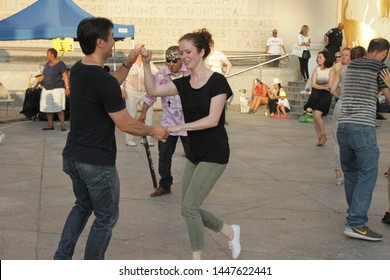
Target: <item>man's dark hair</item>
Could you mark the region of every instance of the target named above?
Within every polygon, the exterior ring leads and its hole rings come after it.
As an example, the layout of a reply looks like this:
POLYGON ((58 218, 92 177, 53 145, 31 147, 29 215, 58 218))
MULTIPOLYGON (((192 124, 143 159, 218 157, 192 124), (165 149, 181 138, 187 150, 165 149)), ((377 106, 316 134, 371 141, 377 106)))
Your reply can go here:
POLYGON ((179 46, 175 45, 173 46, 171 46, 167 49, 165 54, 168 55, 174 52, 179 52, 179 46))
POLYGON ((77 38, 79 42, 80 46, 82 50, 85 55, 90 55, 95 51, 97 39, 102 39, 105 41, 107 41, 110 34, 110 30, 112 30, 114 25, 109 19, 100 17, 89 17, 91 18, 86 18, 81 21, 78 26, 77 31, 77 38))
POLYGON ((377 39, 372 39, 369 44, 367 51, 368 53, 375 52, 381 52, 386 50, 389 51, 390 45, 389 43, 386 39, 382 38, 375 38, 377 39))
POLYGON ((365 48, 361 46, 356 46, 351 49, 351 60, 357 59, 358 58, 362 58, 366 56, 367 54, 367 52, 365 48))

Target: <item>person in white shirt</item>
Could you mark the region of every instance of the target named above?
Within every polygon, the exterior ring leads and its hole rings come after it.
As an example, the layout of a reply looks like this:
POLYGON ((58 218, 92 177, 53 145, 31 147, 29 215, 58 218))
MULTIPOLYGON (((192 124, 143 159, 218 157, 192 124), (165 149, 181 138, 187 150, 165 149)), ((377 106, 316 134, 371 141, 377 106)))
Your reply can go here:
MULTIPOLYGON (((217 72, 224 75, 226 77, 228 76, 232 67, 230 60, 226 57, 224 53, 220 51, 215 49, 214 44, 214 40, 210 38, 209 48, 210 46, 210 53, 204 60, 204 65, 209 69, 214 72, 217 72), (225 72, 223 68, 225 64, 226 66, 225 72)), ((227 101, 225 105, 225 109, 226 109, 228 105, 232 102, 234 95, 232 95, 227 101)), ((225 119, 225 124, 227 125, 229 124, 225 119)))
MULTIPOLYGON (((309 50, 309 48, 311 44, 311 40, 308 34, 309 34, 309 29, 308 25, 303 25, 300 32, 297 37, 297 44, 305 50, 309 50)), ((300 69, 304 82, 308 81, 310 77, 309 76, 308 65, 309 59, 304 59, 303 57, 299 57, 300 69)), ((307 87, 305 86, 305 88, 309 88, 307 87)))
MULTIPOLYGON (((143 107, 143 98, 146 94, 144 82, 144 74, 142 58, 139 54, 135 63, 131 67, 125 80, 122 84, 122 95, 125 100, 127 109, 131 117, 136 118, 138 109, 137 106, 142 109, 143 107)), ((137 145, 134 140, 134 136, 125 132, 125 140, 127 145, 132 147, 137 145)), ((146 116, 145 124, 150 126, 152 124, 153 114, 153 109, 149 109, 146 116)), ((152 62, 151 65, 153 74, 157 73, 158 69, 152 62)), ((148 136, 147 139, 150 147, 154 145, 151 141, 150 136, 148 136)), ((136 44, 135 48, 137 48, 142 44, 136 44)))
POLYGON ((210 47, 210 53, 204 61, 206 67, 211 70, 225 75, 225 77, 229 75, 232 65, 228 58, 226 57, 224 53, 214 48, 214 42, 212 38, 209 45, 210 47), (224 64, 226 67, 225 71, 223 71, 224 64))
POLYGON ((277 104, 277 116, 276 114, 275 118, 280 118, 287 119, 288 117, 287 113, 290 111, 290 107, 288 99, 286 97, 286 93, 283 88, 281 88, 279 94, 280 99, 279 97, 277 104))
MULTIPOLYGON (((278 32, 275 28, 272 32, 272 37, 271 37, 267 40, 266 49, 265 53, 267 54, 267 61, 278 58, 281 56, 283 50, 283 53, 286 53, 285 48, 283 44, 283 40, 279 37, 278 36, 278 32)), ((276 60, 268 63, 269 67, 279 67, 280 61, 281 60, 276 60)))

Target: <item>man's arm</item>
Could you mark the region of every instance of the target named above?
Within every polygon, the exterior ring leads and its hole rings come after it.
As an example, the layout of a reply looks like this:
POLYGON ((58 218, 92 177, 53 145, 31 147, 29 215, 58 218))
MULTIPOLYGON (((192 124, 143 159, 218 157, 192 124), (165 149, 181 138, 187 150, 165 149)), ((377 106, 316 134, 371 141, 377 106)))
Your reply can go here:
POLYGON ((329 39, 326 33, 324 36, 324 42, 325 46, 327 46, 329 41, 329 39))
POLYGON ((228 76, 232 67, 232 65, 229 59, 225 58, 223 61, 226 65, 225 77, 226 76, 228 76))
POLYGON ((143 105, 140 115, 138 119, 138 121, 140 121, 144 123, 145 123, 147 111, 149 109, 149 105, 145 102, 144 101, 143 105))
POLYGON ((151 136, 155 139, 160 141, 164 141, 169 135, 169 131, 165 128, 159 125, 155 126, 148 126, 130 116, 126 108, 120 111, 112 113, 109 113, 109 115, 114 122, 117 127, 123 132, 131 134, 137 136, 151 136))
POLYGON ((131 67, 135 62, 137 58, 137 57, 141 52, 143 45, 141 45, 141 46, 130 51, 129 55, 118 69, 118 70, 111 72, 111 76, 112 74, 118 81, 121 85, 126 78, 131 67))
POLYGON ((281 47, 283 51, 284 55, 285 54, 287 53, 285 49, 285 46, 283 45, 281 45, 281 47))
POLYGON ((390 70, 388 69, 383 69, 380 75, 383 80, 385 83, 387 87, 387 88, 382 89, 382 91, 388 102, 389 104, 390 102, 390 89, 389 91, 390 83, 390 70))

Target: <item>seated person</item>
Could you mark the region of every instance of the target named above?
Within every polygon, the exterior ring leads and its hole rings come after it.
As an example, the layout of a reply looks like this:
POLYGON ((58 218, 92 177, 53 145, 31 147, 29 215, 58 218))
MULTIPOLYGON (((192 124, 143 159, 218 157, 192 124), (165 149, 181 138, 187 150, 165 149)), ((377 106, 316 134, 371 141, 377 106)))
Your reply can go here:
POLYGON ((281 88, 279 94, 280 98, 278 99, 277 106, 277 116, 276 114, 275 118, 280 118, 287 119, 288 117, 287 113, 290 111, 290 107, 287 97, 286 99, 286 94, 283 88, 281 88))
POLYGON ((268 96, 268 103, 269 117, 274 117, 277 112, 277 109, 276 109, 279 96, 279 94, 281 87, 281 82, 278 78, 274 78, 273 81, 273 88, 269 91, 268 96))
POLYGON ((261 105, 267 105, 268 103, 268 97, 267 99, 268 93, 268 86, 260 81, 258 78, 254 79, 254 83, 252 89, 252 100, 251 107, 249 113, 251 114, 255 113, 260 106, 261 105))

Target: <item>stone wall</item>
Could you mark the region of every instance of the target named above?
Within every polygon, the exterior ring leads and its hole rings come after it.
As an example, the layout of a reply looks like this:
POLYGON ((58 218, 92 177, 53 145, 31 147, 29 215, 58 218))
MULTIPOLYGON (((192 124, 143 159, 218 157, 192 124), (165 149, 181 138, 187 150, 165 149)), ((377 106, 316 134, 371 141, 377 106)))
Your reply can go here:
MULTIPOLYGON (((145 43, 148 48, 161 51, 172 45, 177 44, 178 39, 184 34, 200 28, 206 28, 210 30, 214 38, 216 48, 228 54, 235 53, 259 53, 265 51, 266 41, 271 35, 273 29, 278 29, 287 51, 290 52, 302 25, 307 23, 310 27, 310 36, 313 42, 322 42, 324 33, 330 28, 337 25, 339 13, 339 1, 319 0, 272 0, 156 0, 73 0, 76 4, 86 11, 96 16, 107 17, 119 24, 133 24, 135 28, 135 42, 145 43)), ((36 0, 2 0, 0 7, 0 19, 5 18, 32 4, 36 0)), ((0 49, 19 46, 48 48, 52 46, 52 42, 48 40, 41 41, 13 42, 0 42, 0 49)), ((117 45, 118 50, 128 50, 135 43, 127 39, 117 45)), ((77 52, 77 44, 75 46, 77 52)))
MULTIPOLYGON (((204 27, 211 31, 217 48, 229 56, 234 55, 259 54, 264 53, 266 41, 271 35, 271 30, 277 28, 288 53, 290 52, 302 25, 307 23, 310 27, 310 36, 317 46, 322 46, 323 34, 331 27, 336 26, 339 19, 341 0, 334 1, 322 0, 273 0, 179 0, 73 0, 77 5, 93 15, 107 17, 120 24, 135 24, 135 41, 127 39, 122 42, 117 42, 115 48, 116 58, 119 63, 123 60, 123 56, 133 47, 134 43, 142 42, 155 53, 154 59, 162 58, 163 51, 169 46, 177 43, 178 39, 185 33, 204 27)), ((0 41, 0 81, 15 95, 23 96, 30 74, 37 73, 40 69, 39 65, 45 63, 46 50, 52 46, 51 40, 33 40, 31 41, 0 41)), ((279 77, 285 83, 299 79, 299 67, 297 58, 293 57, 289 60, 288 67, 278 69, 265 67, 254 69, 228 79, 235 93, 245 87, 248 95, 254 78, 259 78, 269 85, 274 77, 279 77)), ((0 19, 5 18, 32 4, 36 0, 2 0, 0 7, 0 19)), ((82 56, 79 46, 75 42, 75 51, 71 53, 66 53, 62 59, 67 65, 71 65, 82 56)), ((255 64, 234 63, 231 73, 235 73, 255 64)), ((232 104, 238 104, 240 98, 235 98, 232 104)))

